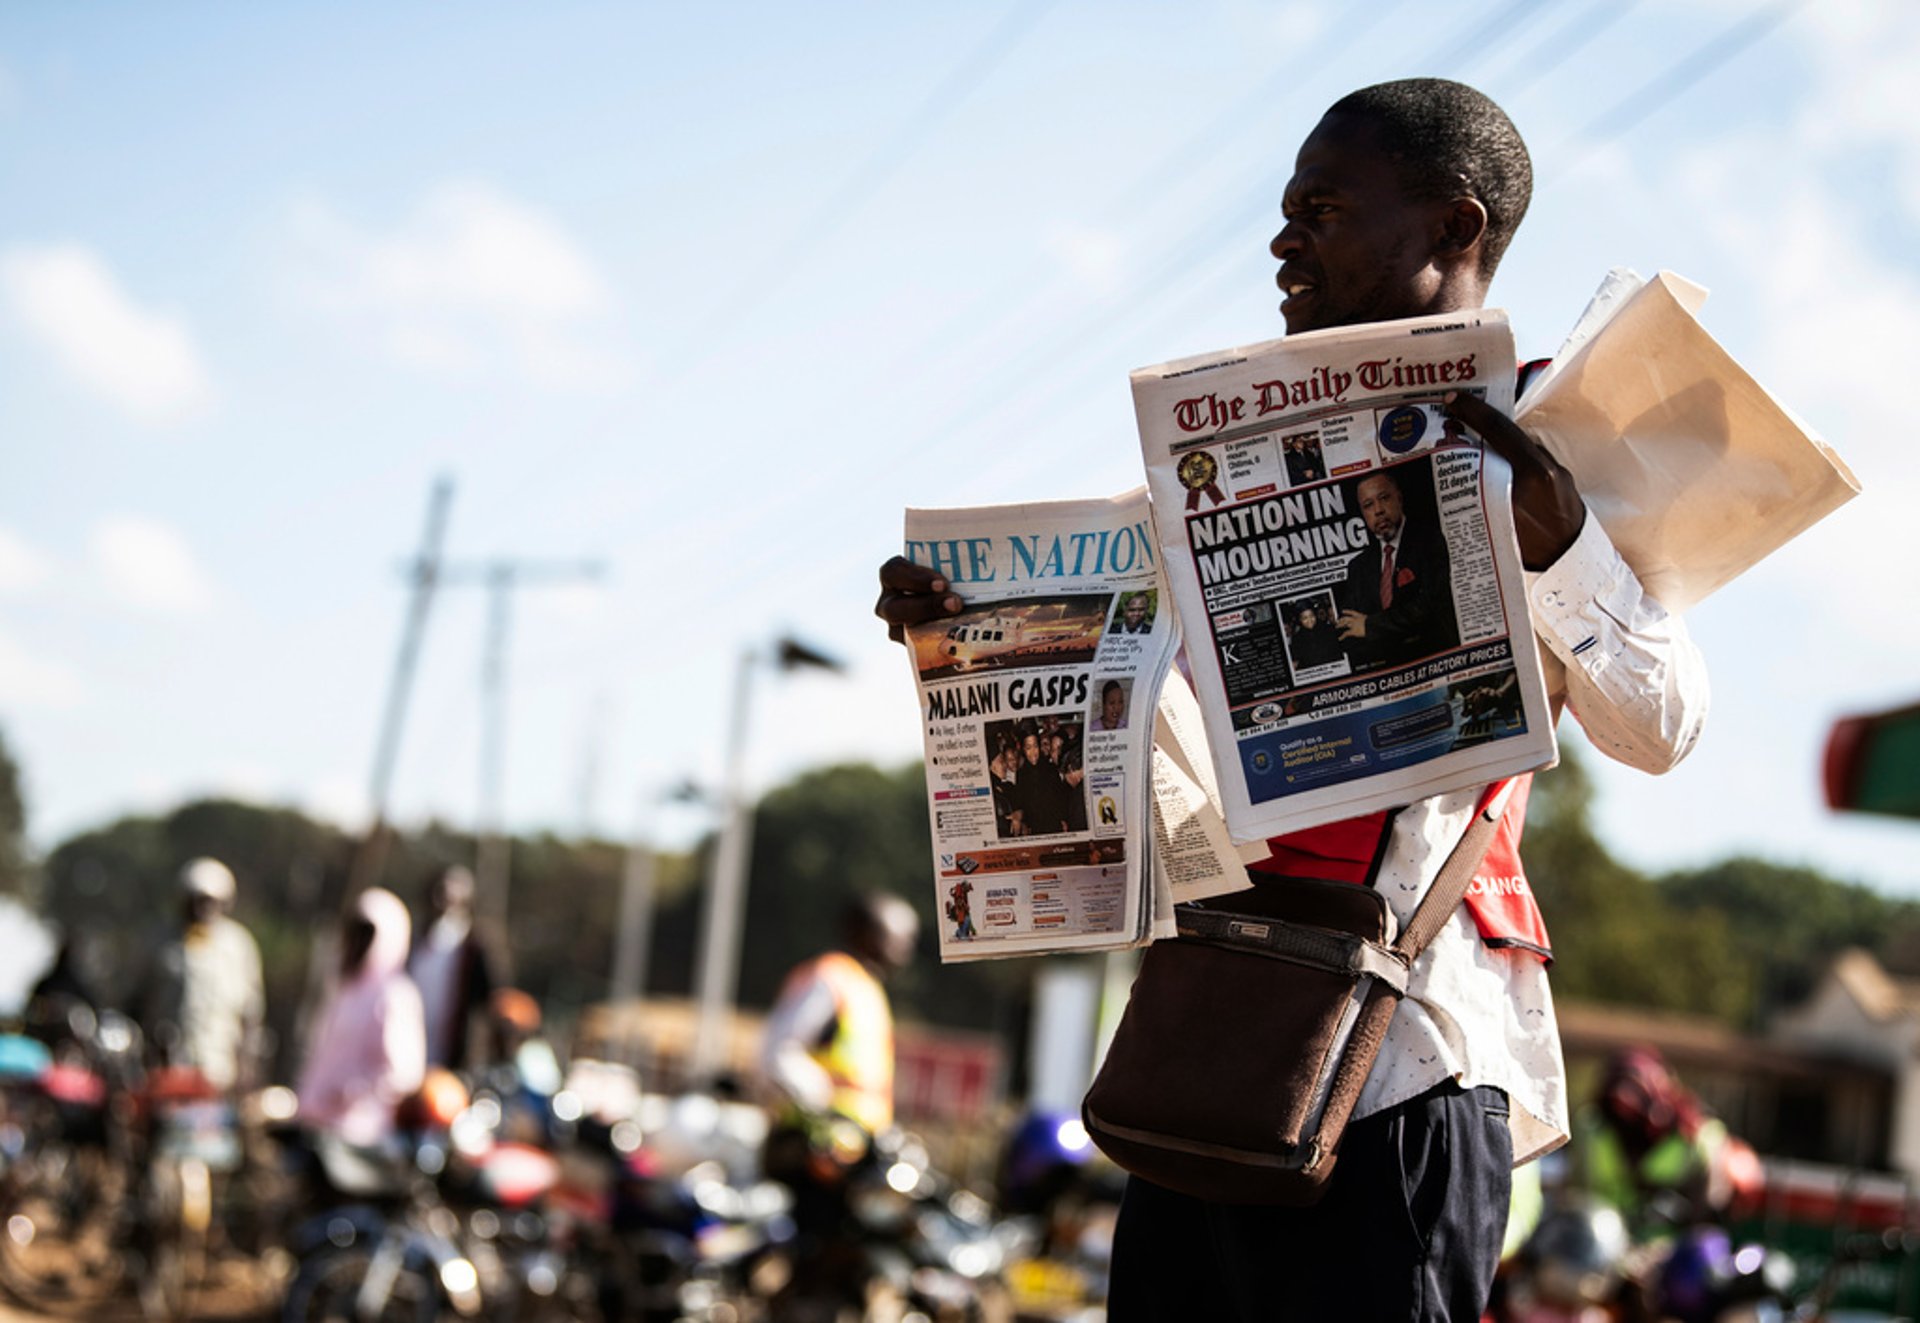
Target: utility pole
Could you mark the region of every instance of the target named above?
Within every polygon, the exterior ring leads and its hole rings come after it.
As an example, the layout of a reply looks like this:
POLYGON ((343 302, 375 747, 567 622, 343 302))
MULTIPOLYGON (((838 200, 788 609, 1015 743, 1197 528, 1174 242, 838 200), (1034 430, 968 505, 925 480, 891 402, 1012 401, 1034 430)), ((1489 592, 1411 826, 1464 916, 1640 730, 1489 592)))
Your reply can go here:
POLYGON ((482 725, 476 859, 476 892, 479 905, 489 907, 503 928, 507 921, 510 885, 509 846, 504 827, 504 775, 507 726, 507 665, 510 645, 512 596, 516 588, 567 582, 598 581, 605 576, 605 565, 597 561, 546 561, 499 559, 445 566, 439 575, 448 586, 480 584, 488 590, 488 618, 482 668, 482 725))
POLYGON ((434 594, 440 581, 442 551, 454 488, 451 477, 441 476, 434 481, 419 552, 404 568, 412 589, 382 718, 369 788, 371 823, 353 862, 348 892, 354 894, 381 881, 388 847, 387 813, 389 796, 415 670, 434 594))
POLYGON ((305 991, 295 1027, 296 1042, 304 1044, 313 1010, 317 1007, 337 951, 332 926, 347 898, 381 882, 391 834, 387 819, 388 801, 415 670, 433 599, 440 580, 441 558, 454 487, 452 479, 442 474, 433 483, 419 552, 403 569, 412 586, 400 641, 388 688, 369 786, 370 822, 350 864, 344 896, 323 878, 315 889, 313 922, 317 938, 311 943, 305 991))
POLYGON ((658 856, 653 844, 654 807, 663 802, 695 803, 707 799, 705 792, 690 779, 664 789, 649 787, 638 798, 632 837, 625 857, 609 998, 616 1005, 639 1001, 645 996, 656 899, 655 890, 658 856))

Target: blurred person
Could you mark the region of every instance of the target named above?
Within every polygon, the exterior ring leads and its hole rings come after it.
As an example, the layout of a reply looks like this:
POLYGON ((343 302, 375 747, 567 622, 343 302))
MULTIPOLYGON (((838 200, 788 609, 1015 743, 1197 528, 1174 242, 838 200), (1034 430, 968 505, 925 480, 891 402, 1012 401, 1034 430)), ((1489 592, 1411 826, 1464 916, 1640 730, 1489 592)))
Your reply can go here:
POLYGON ((472 1032, 475 1017, 486 1018, 497 980, 495 963, 486 940, 477 932, 473 906, 475 883, 472 873, 461 865, 444 867, 427 889, 425 917, 407 961, 408 972, 420 994, 427 1031, 428 1063, 460 1070, 468 1067, 487 1045, 472 1032))
POLYGON ((1100 711, 1096 725, 1101 731, 1120 731, 1126 729, 1126 714, 1127 696, 1125 688, 1118 679, 1108 679, 1102 687, 1100 711))
POLYGON ((761 1081, 785 1113, 848 1117, 871 1135, 892 1125, 894 1048, 892 1015, 884 983, 911 961, 919 930, 918 915, 905 900, 887 893, 866 893, 849 902, 841 915, 841 941, 836 948, 803 962, 789 973, 768 1019, 759 1060, 761 1081))
POLYGON ((1576 1182, 1619 1212, 1640 1230, 1668 1228, 1698 1219, 1716 1220, 1724 1216, 1737 1197, 1758 1188, 1758 1161, 1750 1147, 1734 1136, 1670 1070, 1657 1048, 1636 1047, 1622 1050, 1610 1060, 1595 1097, 1575 1118, 1573 1153, 1576 1182))
POLYGON ((492 1043, 492 1063, 483 1078, 499 1095, 504 1109, 503 1136, 544 1145, 553 1139, 552 1097, 562 1089, 563 1071, 554 1049, 543 1034, 543 1013, 535 997, 520 988, 502 987, 489 999, 488 1022, 492 1043))
POLYGON ((775 1115, 761 1154, 763 1174, 791 1190, 796 1234, 795 1275, 787 1290, 803 1300, 842 1276, 850 1250, 846 1188, 849 1175, 870 1158, 873 1136, 892 1128, 895 1055, 892 1013, 884 983, 911 961, 920 925, 914 908, 897 896, 868 892, 849 901, 842 912, 840 945, 802 963, 789 973, 767 1021, 758 1066, 762 1093, 771 1100, 775 1115))
POLYGON ((30 989, 23 1016, 23 1028, 27 1034, 52 1048, 72 1037, 75 1012, 96 1020, 101 1002, 83 973, 82 941, 76 933, 66 933, 60 940, 52 963, 30 989))
POLYGON ((397 1106, 421 1088, 427 1072, 426 1039, 420 994, 404 970, 412 924, 406 906, 391 891, 371 887, 354 899, 342 929, 340 979, 318 1017, 308 1056, 296 1085, 300 1118, 314 1128, 357 1146, 378 1146, 395 1131, 397 1106))
POLYGON ((237 893, 234 875, 226 865, 208 856, 190 860, 179 872, 181 927, 161 946, 142 993, 140 1020, 149 1042, 160 1049, 168 1064, 198 1070, 215 1089, 227 1091, 249 1086, 257 1075, 265 1007, 260 953, 251 933, 228 914, 237 893))

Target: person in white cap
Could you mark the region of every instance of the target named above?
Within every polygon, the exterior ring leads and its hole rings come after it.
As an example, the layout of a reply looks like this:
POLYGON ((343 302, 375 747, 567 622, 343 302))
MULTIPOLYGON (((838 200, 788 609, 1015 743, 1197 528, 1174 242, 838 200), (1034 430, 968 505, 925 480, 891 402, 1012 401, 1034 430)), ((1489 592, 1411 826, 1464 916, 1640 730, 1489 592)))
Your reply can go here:
POLYGON ((264 996, 260 953, 251 933, 227 914, 236 895, 234 874, 217 859, 202 857, 188 861, 179 874, 183 920, 181 931, 161 949, 144 998, 142 1026, 169 1063, 198 1069, 214 1087, 227 1091, 253 1084, 264 1018, 264 996))

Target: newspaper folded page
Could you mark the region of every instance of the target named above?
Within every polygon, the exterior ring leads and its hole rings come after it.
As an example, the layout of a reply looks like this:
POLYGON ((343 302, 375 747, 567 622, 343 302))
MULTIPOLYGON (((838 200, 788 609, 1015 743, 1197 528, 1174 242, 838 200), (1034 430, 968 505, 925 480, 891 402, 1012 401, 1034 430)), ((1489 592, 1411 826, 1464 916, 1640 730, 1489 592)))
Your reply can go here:
POLYGON ((1165 576, 1189 641, 1188 658, 1230 835, 1247 843, 1549 765, 1556 757, 1553 726, 1528 616, 1505 463, 1444 414, 1441 400, 1450 391, 1472 392, 1506 414, 1514 408, 1515 354, 1504 312, 1484 311, 1319 331, 1135 371, 1131 378, 1165 576))
MULTIPOLYGON (((1251 887, 1245 864, 1266 857, 1265 843, 1236 846, 1230 839, 1221 807, 1218 785, 1207 750, 1198 700, 1177 669, 1166 676, 1156 713, 1154 768, 1155 887, 1173 903, 1205 899, 1251 887)), ((1163 927, 1156 925, 1155 937, 1174 935, 1170 907, 1163 927)))
POLYGON ((1151 799, 1156 699, 1181 637, 1159 568, 1145 487, 1114 498, 959 509, 908 509, 906 516, 906 556, 943 574, 966 605, 959 615, 908 629, 907 638, 922 707, 941 957, 948 961, 1049 952, 1126 948, 1150 940, 1154 914, 1151 799))

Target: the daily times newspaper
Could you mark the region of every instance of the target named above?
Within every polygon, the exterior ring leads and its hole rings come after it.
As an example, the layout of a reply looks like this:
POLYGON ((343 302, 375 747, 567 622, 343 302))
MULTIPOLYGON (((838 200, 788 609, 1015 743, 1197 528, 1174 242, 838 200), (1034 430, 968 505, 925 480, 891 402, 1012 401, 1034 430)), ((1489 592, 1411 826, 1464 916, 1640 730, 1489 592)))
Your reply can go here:
POLYGON ((1503 313, 1490 310, 1310 333, 1136 371, 1132 383, 1165 573, 1187 633, 1187 653, 1232 838, 1246 843, 1546 765, 1556 756, 1553 730, 1524 600, 1524 584, 1508 499, 1508 467, 1445 415, 1440 405, 1447 391, 1471 392, 1510 415, 1515 383, 1513 341, 1503 313))
POLYGON ((1156 699, 1180 638, 1159 566, 1145 490, 1113 498, 964 509, 910 509, 906 516, 906 556, 945 575, 966 606, 961 614, 906 631, 922 705, 942 960, 1131 946, 1148 939, 1153 920, 1151 800, 1156 699))

